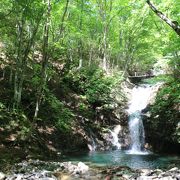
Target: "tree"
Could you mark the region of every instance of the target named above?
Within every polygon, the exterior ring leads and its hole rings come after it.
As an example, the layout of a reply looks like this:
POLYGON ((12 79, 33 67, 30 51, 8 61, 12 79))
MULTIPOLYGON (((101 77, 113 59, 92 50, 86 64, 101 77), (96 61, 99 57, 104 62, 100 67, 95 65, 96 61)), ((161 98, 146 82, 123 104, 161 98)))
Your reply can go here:
POLYGON ((44 28, 43 37, 42 54, 42 64, 41 71, 40 84, 37 91, 37 95, 36 106, 34 116, 34 118, 37 118, 39 110, 39 107, 41 103, 44 94, 47 78, 47 74, 48 58, 49 58, 48 53, 49 30, 50 25, 51 11, 51 0, 47 0, 47 7, 46 18, 44 28))
POLYGON ((106 72, 112 73, 116 71, 124 72, 124 76, 128 76, 128 74, 132 74, 136 71, 143 73, 153 68, 154 64, 163 58, 170 58, 174 60, 169 63, 177 77, 179 62, 178 64, 179 54, 178 50, 179 42, 175 35, 179 33, 179 25, 175 26, 176 23, 168 18, 175 19, 179 10, 177 2, 169 0, 164 3, 160 2, 156 8, 149 0, 147 2, 151 8, 144 6, 144 0, 136 1, 120 0, 93 0, 89 1, 85 0, 75 0, 77 1, 65 0, 59 1, 51 0, 50 18, 47 9, 47 1, 37 0, 19 0, 15 1, 9 0, 0 1, 0 17, 1 21, 0 28, 0 38, 5 47, 3 49, 9 61, 8 67, 10 70, 9 79, 9 83, 13 90, 11 102, 14 101, 14 108, 19 108, 24 91, 27 87, 34 92, 36 107, 36 115, 45 93, 43 89, 48 88, 47 81, 47 77, 50 69, 54 73, 59 73, 61 77, 74 69, 83 68, 94 66, 102 68, 106 72), (175 30, 173 31, 165 26, 162 20, 156 17, 157 14, 164 20, 175 30), (164 11, 169 7, 166 16, 157 9, 164 11), (31 86, 30 83, 32 76, 35 83, 31 86), (60 67, 55 70, 48 67, 60 67), (37 53, 40 58, 36 58, 37 53))
POLYGON ((27 67, 27 63, 28 57, 32 49, 32 47, 35 42, 36 35, 38 31, 39 25, 42 17, 43 11, 43 6, 40 0, 36 2, 32 0, 28 1, 24 0, 20 1, 8 1, 8 0, 5 2, 9 5, 8 9, 9 13, 6 14, 6 7, 2 12, 3 16, 2 17, 2 28, 5 35, 3 35, 5 38, 5 43, 10 51, 6 51, 7 56, 14 60, 11 64, 12 64, 11 69, 11 73, 12 71, 10 78, 14 76, 13 89, 14 87, 13 108, 19 108, 19 107, 21 100, 24 80, 25 76, 25 72, 27 67))
POLYGON ((147 2, 150 7, 155 13, 157 16, 158 16, 172 28, 180 37, 180 27, 177 21, 173 21, 169 19, 166 15, 157 9, 154 4, 151 3, 150 0, 147 0, 147 2))

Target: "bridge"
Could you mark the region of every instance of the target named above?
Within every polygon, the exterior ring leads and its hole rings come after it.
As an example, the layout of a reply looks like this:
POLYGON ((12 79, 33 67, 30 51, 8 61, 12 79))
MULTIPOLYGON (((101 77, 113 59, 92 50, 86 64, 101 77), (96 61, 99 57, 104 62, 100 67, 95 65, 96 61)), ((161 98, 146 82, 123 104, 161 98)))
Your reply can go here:
POLYGON ((146 79, 151 78, 156 76, 152 74, 144 74, 142 75, 137 75, 127 77, 129 78, 131 82, 136 83, 137 83, 143 80, 144 79, 146 79))

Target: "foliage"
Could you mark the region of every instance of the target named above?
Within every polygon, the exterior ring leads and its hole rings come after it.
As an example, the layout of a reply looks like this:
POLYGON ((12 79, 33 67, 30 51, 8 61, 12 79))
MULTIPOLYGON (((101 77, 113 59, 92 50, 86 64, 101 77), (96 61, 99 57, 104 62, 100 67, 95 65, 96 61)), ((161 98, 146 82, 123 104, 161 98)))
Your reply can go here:
POLYGON ((152 136, 156 136, 158 133, 158 139, 160 139, 164 142, 178 142, 180 143, 179 139, 179 135, 177 131, 177 127, 179 126, 179 120, 180 94, 179 92, 180 84, 179 80, 174 80, 170 79, 172 80, 165 83, 165 84, 158 94, 155 103, 152 107, 151 109, 152 117, 151 123, 152 123, 153 132, 155 132, 156 133, 152 136))
POLYGON ((78 71, 76 70, 72 71, 64 78, 64 82, 68 84, 71 89, 72 89, 77 93, 85 96, 88 102, 93 106, 101 106, 104 104, 109 104, 112 100, 110 96, 111 90, 122 80, 120 76, 109 76, 105 75, 104 71, 101 69, 94 66, 90 66, 92 67, 82 68, 82 69, 78 71))
MULTIPOLYGON (((68 106, 67 97, 71 92, 77 95, 79 103, 76 108, 79 114, 84 115, 90 108, 92 113, 98 107, 108 107, 112 100, 111 93, 114 87, 130 74, 134 76, 135 72, 143 74, 155 68, 159 69, 167 67, 167 73, 176 78, 179 78, 179 48, 180 42, 176 34, 152 12, 144 0, 135 1, 123 0, 93 0, 89 1, 85 0, 43 0, 4 0, 0 2, 0 65, 0 74, 3 74, 0 78, 1 88, 0 96, 1 100, 9 109, 1 107, 1 111, 5 113, 1 120, 4 122, 9 119, 11 123, 8 125, 10 129, 16 127, 19 133, 19 137, 25 138, 36 123, 45 123, 53 125, 64 131, 69 130, 74 119, 73 108, 68 106), (63 89, 63 93, 59 95, 57 91, 63 89), (18 129, 17 123, 20 123, 21 129, 18 129), (120 72, 117 76, 114 72, 120 72)), ((173 114, 177 116, 174 106, 179 97, 177 94, 179 81, 174 81, 169 83, 170 87, 166 86, 159 95, 153 110, 154 118, 157 113, 161 113, 163 118, 163 124, 167 125, 170 124, 174 125, 173 114), (166 98, 161 102, 161 98, 166 98)), ((178 17, 179 5, 178 1, 169 0, 165 2, 157 1, 157 7, 169 17, 178 22, 178 17)), ((157 118, 156 129, 162 126, 161 120, 157 118)), ((72 100, 71 95, 68 99, 72 100)))
POLYGON ((59 100, 55 97, 55 95, 49 92, 46 92, 47 96, 46 94, 45 102, 43 104, 42 108, 40 112, 40 116, 42 119, 44 124, 48 123, 54 125, 60 130, 64 131, 64 132, 69 130, 71 129, 71 125, 73 118, 73 114, 70 109, 66 108, 64 104, 59 100))
MULTIPOLYGON (((74 91, 82 92, 87 97, 89 102, 94 103, 97 98, 101 101, 108 101, 104 95, 110 92, 111 87, 110 78, 99 78, 101 72, 97 70, 96 74, 91 72, 94 77, 90 78, 86 69, 93 66, 100 67, 108 72, 123 71, 125 75, 132 74, 135 72, 145 73, 154 67, 155 62, 159 62, 163 59, 168 59, 170 70, 176 77, 178 76, 179 56, 179 42, 175 33, 154 14, 143 0, 137 2, 124 0, 122 1, 113 0, 91 1, 67 1, 69 0, 59 1, 51 0, 50 14, 47 16, 48 1, 35 0, 23 0, 17 1, 5 0, 0 3, 1 20, 0 31, 1 44, 0 49, 8 58, 8 64, 9 68, 12 72, 11 88, 13 93, 10 98, 12 103, 17 98, 17 104, 23 99, 24 83, 25 79, 32 79, 32 86, 34 89, 35 97, 33 101, 43 94, 48 79, 52 78, 52 74, 57 71, 64 76, 64 71, 74 76, 72 81, 72 88, 77 87, 74 91), (48 17, 50 23, 47 24, 49 28, 47 45, 43 47, 45 35, 44 32, 48 17), (48 60, 46 65, 42 62, 44 57, 48 60), (28 69, 33 69, 32 74, 28 72, 28 69), (46 53, 42 48, 46 47, 46 53), (79 69, 82 73, 80 76, 79 69), (100 92, 103 92, 101 96, 100 92)), ((179 4, 175 1, 168 1, 165 3, 158 2, 157 5, 163 12, 167 13, 172 19, 179 20, 177 15, 179 4)))
POLYGON ((19 141, 25 140, 28 136, 32 129, 31 128, 31 124, 30 122, 24 113, 19 111, 12 111, 14 112, 8 111, 8 110, 1 102, 0 105, 0 116, 1 128, 3 128, 3 132, 4 136, 7 136, 8 138, 13 137, 12 141, 13 141, 16 143, 21 142, 19 141))
POLYGON ((151 78, 145 79, 141 82, 151 84, 162 83, 174 81, 174 78, 170 75, 164 74, 162 74, 151 78))

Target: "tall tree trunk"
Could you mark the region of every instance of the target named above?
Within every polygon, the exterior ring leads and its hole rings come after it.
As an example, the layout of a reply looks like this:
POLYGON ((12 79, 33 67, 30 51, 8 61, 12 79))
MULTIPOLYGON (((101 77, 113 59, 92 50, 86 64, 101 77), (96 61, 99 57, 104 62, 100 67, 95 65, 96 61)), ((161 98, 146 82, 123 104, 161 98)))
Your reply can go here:
POLYGON ((48 60, 48 56, 49 34, 50 19, 51 13, 51 0, 47 0, 47 6, 46 21, 44 27, 43 39, 42 54, 42 62, 41 73, 39 89, 38 88, 37 92, 36 107, 35 108, 34 119, 37 118, 39 110, 44 93, 45 88, 47 79, 47 70, 48 60))
POLYGON ((99 8, 99 13, 102 20, 103 27, 102 34, 102 44, 101 51, 102 57, 102 61, 101 65, 104 71, 107 71, 107 1, 105 0, 102 1, 98 0, 97 1, 99 8))
POLYGON ((155 13, 157 16, 158 16, 172 28, 180 37, 180 27, 177 21, 173 21, 171 20, 164 14, 155 7, 154 4, 151 3, 150 0, 145 1, 147 2, 150 7, 155 13))
POLYGON ((21 94, 21 90, 22 92, 20 85, 21 84, 20 81, 22 74, 21 68, 22 64, 22 48, 23 48, 22 46, 23 40, 24 26, 25 22, 23 14, 21 20, 21 21, 17 23, 17 49, 16 66, 14 80, 14 94, 13 109, 18 108, 21 98, 20 99, 21 94))
MULTIPOLYGON (((83 47, 82 42, 82 38, 81 36, 78 43, 78 47, 79 59, 79 64, 77 68, 78 71, 82 66, 83 64, 83 47)), ((79 28, 81 35, 82 33, 82 28, 83 22, 83 18, 84 4, 84 0, 81 0, 81 13, 79 19, 79 28)))
POLYGON ((13 66, 11 64, 10 68, 9 81, 9 85, 12 85, 13 75, 13 66))
POLYGON ((59 32, 60 38, 64 29, 64 23, 67 12, 69 4, 69 0, 66 0, 66 3, 63 15, 61 20, 60 29, 60 34, 59 32))
POLYGON ((102 67, 105 71, 106 72, 107 72, 109 67, 107 66, 111 63, 108 63, 108 37, 109 27, 111 23, 112 19, 116 16, 109 17, 108 13, 109 14, 111 14, 111 12, 113 8, 113 1, 111 0, 110 1, 104 0, 103 1, 97 0, 97 1, 99 8, 99 13, 102 20, 103 27, 102 38, 102 52, 101 50, 102 56, 102 67))
POLYGON ((89 59, 88 66, 91 66, 92 62, 92 57, 93 51, 93 47, 91 47, 89 53, 89 59))
POLYGON ((25 23, 24 19, 22 16, 22 21, 20 26, 19 27, 18 48, 16 64, 16 68, 14 80, 14 99, 13 108, 18 108, 21 101, 22 91, 23 87, 25 68, 26 70, 27 59, 34 41, 39 25, 41 18, 41 16, 40 15, 36 25, 32 31, 30 32, 29 30, 29 39, 25 39, 23 36, 25 23), (27 41, 27 45, 25 45, 23 41, 27 41))
POLYGON ((107 70, 107 29, 106 25, 104 25, 103 40, 103 68, 106 72, 107 70))

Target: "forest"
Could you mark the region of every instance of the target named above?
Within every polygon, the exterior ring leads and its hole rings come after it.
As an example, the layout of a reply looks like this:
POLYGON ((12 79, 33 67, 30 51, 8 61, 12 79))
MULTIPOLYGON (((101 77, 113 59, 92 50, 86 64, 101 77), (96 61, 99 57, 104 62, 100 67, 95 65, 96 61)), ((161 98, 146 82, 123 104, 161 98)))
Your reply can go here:
MULTIPOLYGON (((0 179, 10 179, 12 175, 4 175, 10 173, 15 165, 16 173, 13 177, 18 179, 20 171, 16 165, 26 159, 29 167, 28 171, 22 164, 21 169, 23 173, 30 172, 31 167, 43 165, 43 169, 55 169, 59 164, 52 164, 48 166, 48 162, 57 161, 64 162, 79 157, 76 153, 94 152, 93 157, 85 161, 92 162, 92 159, 104 159, 97 153, 101 152, 106 159, 108 155, 102 153, 109 152, 129 158, 128 153, 143 157, 152 155, 159 165, 153 167, 149 165, 151 160, 148 160, 146 165, 142 167, 141 160, 137 160, 137 167, 132 166, 126 162, 119 161, 119 167, 114 167, 115 160, 111 164, 109 159, 103 163, 111 166, 110 170, 105 166, 97 172, 102 175, 98 179, 118 178, 117 172, 139 175, 133 168, 159 168, 163 168, 160 164, 167 164, 166 169, 172 173, 164 177, 180 177, 180 114, 180 11, 180 2, 173 0, 98 0, 2 0, 0 4, 0 143, 0 179), (166 154, 167 163, 162 163, 160 158, 162 154, 166 154), (132 169, 121 169, 120 166, 126 166, 132 169), (177 168, 171 172, 169 168, 177 168), (134 119, 138 119, 138 124, 135 123, 134 119), (135 103, 136 109, 134 109, 133 103, 135 103), (144 104, 143 108, 138 106, 144 104), (154 154, 158 152, 158 157, 154 154)), ((86 177, 86 165, 81 163, 75 168, 80 176, 75 177, 69 166, 63 163, 63 168, 67 171, 69 179, 73 178, 93 179, 90 174, 86 177)), ((61 170, 61 175, 56 175, 51 179, 67 179, 61 170)), ((33 174, 34 179, 41 179, 42 171, 36 178, 33 174)), ((129 174, 125 179, 134 179, 129 174)), ((23 176, 22 180, 30 177, 23 176)), ((84 161, 80 158, 75 161, 84 161)))

